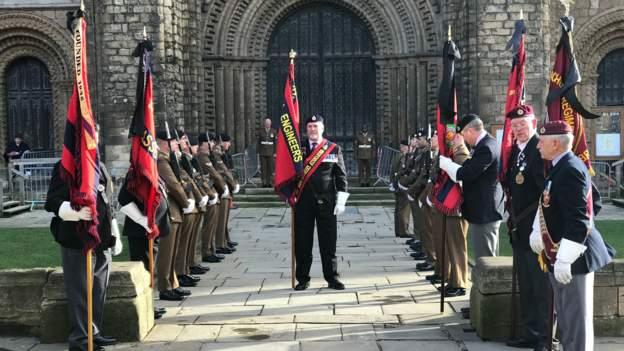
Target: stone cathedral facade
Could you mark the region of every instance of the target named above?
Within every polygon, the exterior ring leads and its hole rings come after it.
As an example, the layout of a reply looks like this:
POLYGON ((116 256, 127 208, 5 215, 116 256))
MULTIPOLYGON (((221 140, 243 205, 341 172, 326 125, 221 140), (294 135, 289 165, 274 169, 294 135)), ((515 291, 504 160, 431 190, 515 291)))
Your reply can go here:
MULTIPOLYGON (((471 112, 480 114, 492 129, 501 124, 511 54, 504 49, 521 9, 527 25, 527 102, 533 104, 540 115, 545 113, 544 103, 555 46, 561 33, 558 20, 565 12, 564 5, 570 3, 570 14, 577 19, 573 39, 583 78, 579 96, 587 107, 610 117, 613 125, 601 126, 621 134, 620 111, 624 104, 624 70, 617 63, 624 64, 624 2, 617 0, 176 0, 85 0, 89 26, 89 73, 94 113, 102 127, 106 162, 120 168, 127 165, 129 149, 128 128, 134 108, 137 62, 131 53, 142 36, 143 26, 154 43, 155 105, 158 125, 166 121, 193 134, 199 131, 225 131, 233 137, 235 151, 241 151, 255 142, 255 132, 264 117, 279 118, 289 50, 297 51, 297 80, 302 118, 319 112, 327 119, 326 133, 351 151, 353 135, 366 123, 382 144, 396 145, 400 139, 434 121, 436 99, 441 70, 440 56, 449 24, 463 58, 458 62, 458 94, 460 114, 471 112)), ((66 108, 72 85, 72 44, 64 13, 79 6, 78 0, 0 0, 0 144, 4 146, 19 131, 35 149, 60 149, 62 142, 66 108)))

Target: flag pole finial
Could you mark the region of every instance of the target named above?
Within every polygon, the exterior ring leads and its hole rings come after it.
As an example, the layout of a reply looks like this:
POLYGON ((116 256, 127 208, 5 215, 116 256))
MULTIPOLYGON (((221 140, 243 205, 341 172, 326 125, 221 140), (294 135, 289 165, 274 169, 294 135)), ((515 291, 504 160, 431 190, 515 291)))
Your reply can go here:
POLYGON ((523 9, 520 9, 520 17, 519 15, 520 20, 524 20, 524 16, 523 9))
POLYGON ((452 39, 452 33, 451 26, 449 23, 448 28, 448 41, 451 41, 452 39))
POLYGON ((84 12, 85 11, 85 7, 84 0, 81 0, 80 5, 80 10, 84 12))
POLYGON ((291 49, 289 53, 289 56, 291 63, 294 63, 294 60, 297 54, 294 50, 295 49, 291 49))
POLYGON ((147 35, 146 28, 147 27, 143 26, 143 39, 144 41, 147 40, 147 35))

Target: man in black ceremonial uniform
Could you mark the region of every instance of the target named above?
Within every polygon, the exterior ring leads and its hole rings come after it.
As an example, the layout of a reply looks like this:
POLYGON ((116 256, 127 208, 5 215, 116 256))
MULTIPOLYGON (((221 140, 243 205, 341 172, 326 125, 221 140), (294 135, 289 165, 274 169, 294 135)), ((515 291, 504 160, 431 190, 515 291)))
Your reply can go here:
POLYGON ((324 278, 328 283, 328 287, 337 290, 343 290, 344 286, 338 279, 336 252, 337 230, 337 215, 343 214, 348 196, 347 189, 347 177, 342 153, 339 146, 323 138, 324 126, 323 119, 319 114, 307 119, 306 123, 307 139, 303 140, 302 147, 304 158, 304 173, 301 177, 298 200, 295 210, 295 239, 296 273, 297 284, 294 290, 304 290, 308 288, 310 279, 309 273, 313 259, 312 253, 314 229, 316 222, 324 278), (306 168, 311 169, 306 174, 306 168))
POLYGON ((54 213, 50 228, 56 242, 60 243, 65 290, 69 313, 69 319, 71 330, 68 339, 69 351, 78 351, 87 350, 88 328, 93 328, 94 342, 94 350, 104 350, 103 346, 116 344, 116 339, 102 335, 104 307, 111 266, 111 249, 119 238, 117 224, 113 222, 112 209, 111 204, 113 191, 111 178, 104 164, 100 162, 100 173, 97 191, 97 229, 101 242, 93 251, 92 257, 93 263, 93 288, 92 292, 93 314, 92 326, 87 326, 87 286, 85 256, 83 252, 83 243, 78 234, 77 228, 79 221, 92 221, 92 210, 88 207, 83 207, 76 210, 70 205, 70 191, 69 184, 61 178, 61 166, 60 161, 55 164, 46 198, 45 210, 54 213))
POLYGON ((549 283, 547 276, 540 268, 537 255, 532 251, 528 241, 537 209, 538 202, 544 186, 544 162, 537 148, 538 138, 535 128, 536 119, 531 105, 520 105, 507 114, 507 118, 512 119, 510 124, 515 142, 512 148, 505 182, 510 200, 508 205, 510 238, 513 251, 513 257, 518 279, 523 332, 519 338, 507 342, 508 347, 533 348, 540 351, 547 349, 548 328, 547 324, 548 318, 549 283))
POLYGON ((551 161, 552 167, 548 174, 529 240, 530 245, 535 253, 540 254, 549 272, 549 278, 553 291, 555 308, 560 339, 565 351, 585 351, 594 349, 593 312, 594 272, 608 264, 612 259, 614 252, 604 241, 594 224, 595 207, 590 174, 586 165, 571 151, 574 139, 571 126, 562 121, 545 122, 541 129, 538 147, 543 159, 551 161))

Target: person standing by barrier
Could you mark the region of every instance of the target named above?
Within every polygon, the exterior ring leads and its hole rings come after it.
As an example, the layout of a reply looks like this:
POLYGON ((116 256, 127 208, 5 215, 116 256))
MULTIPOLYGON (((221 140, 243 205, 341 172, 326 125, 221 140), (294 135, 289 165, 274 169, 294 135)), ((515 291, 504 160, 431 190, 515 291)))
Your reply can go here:
POLYGON ((271 119, 267 117, 264 120, 264 124, 263 128, 259 129, 257 133, 257 151, 260 162, 260 166, 262 182, 262 187, 272 187, 273 179, 272 181, 272 176, 274 169, 275 148, 275 144, 277 136, 277 133, 275 129, 271 127, 271 119))
POLYGON ((370 187, 371 169, 371 164, 373 159, 375 158, 376 150, 375 135, 369 132, 367 124, 363 124, 361 131, 357 135, 354 141, 354 148, 355 154, 358 164, 358 174, 360 186, 365 187, 370 187))
POLYGON ((398 186, 399 172, 406 166, 407 156, 409 149, 409 144, 407 140, 402 140, 400 143, 400 153, 393 159, 389 190, 394 193, 395 201, 394 221, 395 235, 397 237, 403 238, 410 237, 409 228, 411 213, 409 201, 405 192, 398 191, 398 186))
POLYGON ((29 145, 24 142, 23 134, 17 133, 14 138, 14 141, 10 142, 7 146, 4 153, 4 158, 7 165, 9 161, 12 160, 21 158, 25 151, 30 151, 29 145))

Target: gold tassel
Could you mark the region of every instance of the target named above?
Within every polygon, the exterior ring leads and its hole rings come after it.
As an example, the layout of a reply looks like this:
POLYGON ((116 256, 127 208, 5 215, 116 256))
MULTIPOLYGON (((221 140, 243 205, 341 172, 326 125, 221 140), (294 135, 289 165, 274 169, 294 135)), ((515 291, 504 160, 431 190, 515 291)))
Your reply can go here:
POLYGON ((538 263, 540 267, 543 272, 548 273, 548 266, 544 257, 543 252, 541 252, 538 256, 538 263))

